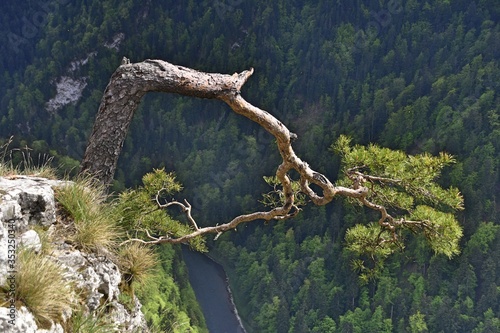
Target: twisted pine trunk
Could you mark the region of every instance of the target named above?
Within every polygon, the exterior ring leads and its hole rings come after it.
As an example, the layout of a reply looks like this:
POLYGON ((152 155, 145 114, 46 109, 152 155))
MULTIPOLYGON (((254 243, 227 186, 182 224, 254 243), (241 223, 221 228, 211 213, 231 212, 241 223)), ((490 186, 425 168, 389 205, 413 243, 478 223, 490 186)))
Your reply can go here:
POLYGON ((125 59, 120 67, 114 72, 104 93, 82 163, 81 173, 89 173, 108 186, 112 183, 118 159, 132 118, 142 98, 148 91, 172 93, 202 98, 221 99, 228 96, 237 94, 246 80, 251 74, 252 70, 233 75, 216 74, 204 73, 158 60, 148 60, 139 63, 131 64, 125 59))

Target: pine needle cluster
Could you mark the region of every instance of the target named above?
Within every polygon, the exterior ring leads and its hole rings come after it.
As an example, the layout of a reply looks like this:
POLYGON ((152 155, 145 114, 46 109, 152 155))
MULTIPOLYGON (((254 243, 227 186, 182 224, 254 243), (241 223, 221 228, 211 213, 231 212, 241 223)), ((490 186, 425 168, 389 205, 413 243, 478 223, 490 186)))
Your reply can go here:
MULTIPOLYGON (((463 209, 463 198, 457 187, 444 188, 437 182, 443 169, 456 161, 448 153, 440 153, 437 157, 426 153, 411 156, 401 151, 393 150, 373 144, 366 146, 352 145, 349 137, 341 136, 331 148, 341 156, 342 169, 340 178, 336 184, 338 186, 351 187, 362 186, 368 189, 366 196, 361 201, 357 198, 347 198, 349 202, 380 211, 380 215, 371 215, 375 221, 368 224, 357 224, 347 230, 345 238, 348 249, 360 256, 367 256, 376 260, 382 260, 395 251, 404 248, 405 240, 412 234, 423 235, 436 254, 443 254, 450 258, 460 253, 459 242, 462 236, 462 229, 455 216, 456 212, 463 209)), ((362 272, 364 268, 358 260, 355 266, 362 272)))

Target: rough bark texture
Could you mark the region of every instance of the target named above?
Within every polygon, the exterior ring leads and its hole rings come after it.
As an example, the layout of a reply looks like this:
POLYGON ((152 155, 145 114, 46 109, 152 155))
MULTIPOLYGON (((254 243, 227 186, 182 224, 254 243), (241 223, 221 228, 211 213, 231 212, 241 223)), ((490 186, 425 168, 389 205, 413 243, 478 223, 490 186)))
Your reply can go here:
MULTIPOLYGON (((295 215, 298 209, 294 204, 295 200, 288 172, 293 169, 299 173, 301 189, 317 206, 327 204, 338 194, 362 199, 368 191, 367 187, 348 188, 335 186, 323 175, 313 170, 295 154, 291 144, 296 137, 288 128, 271 114, 248 103, 240 94, 241 87, 253 73, 253 69, 231 75, 215 73, 207 73, 171 64, 161 60, 148 60, 138 63, 130 64, 126 58, 112 76, 104 94, 82 164, 81 173, 88 173, 107 186, 112 182, 118 159, 133 115, 143 95, 150 91, 172 93, 201 98, 218 99, 228 104, 233 111, 259 124, 276 138, 277 146, 283 161, 277 168, 276 175, 283 187, 285 201, 282 206, 263 212, 257 212, 236 217, 230 222, 212 227, 199 228, 193 223, 193 233, 177 239, 172 239, 168 237, 152 238, 150 243, 179 243, 205 233, 220 233, 234 228, 241 223, 260 219, 267 220, 288 218, 295 215), (323 190, 319 193, 312 190, 311 182, 323 190)), ((186 204, 185 211, 190 212, 190 205, 186 204)))
POLYGON ((144 62, 132 64, 125 62, 113 74, 103 96, 94 125, 82 163, 82 172, 90 173, 100 181, 109 186, 113 179, 118 159, 133 115, 145 93, 150 91, 172 93, 202 98, 223 99, 223 96, 239 94, 240 88, 251 74, 252 70, 237 74, 231 75, 204 73, 158 60, 145 60, 144 62))

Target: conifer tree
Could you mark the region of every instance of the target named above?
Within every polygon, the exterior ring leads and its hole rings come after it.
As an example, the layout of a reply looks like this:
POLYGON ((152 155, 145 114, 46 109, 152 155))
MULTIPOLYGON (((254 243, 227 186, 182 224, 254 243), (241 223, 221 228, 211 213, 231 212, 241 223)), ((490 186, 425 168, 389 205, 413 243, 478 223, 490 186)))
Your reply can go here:
MULTIPOLYGON (((188 225, 183 228, 177 224, 161 223, 166 226, 156 230, 164 233, 150 233, 151 224, 142 225, 145 237, 128 239, 150 244, 189 242, 207 233, 219 235, 241 224, 257 220, 283 220, 296 216, 307 201, 317 205, 325 205, 337 197, 343 197, 374 212, 373 222, 368 224, 358 224, 346 232, 347 247, 361 256, 365 255, 373 259, 383 259, 399 248, 403 248, 405 240, 410 233, 422 234, 436 253, 442 253, 450 257, 459 252, 458 243, 463 231, 452 213, 463 208, 463 198, 456 188, 443 189, 436 181, 443 167, 455 161, 446 152, 434 157, 427 154, 408 156, 404 153, 372 145, 365 147, 357 145, 351 146, 349 137, 341 136, 331 148, 342 156, 343 177, 335 184, 322 174, 314 170, 295 154, 292 144, 297 138, 283 123, 269 113, 247 102, 241 95, 241 89, 253 73, 253 69, 231 75, 216 73, 207 73, 171 64, 161 60, 148 60, 138 63, 131 63, 125 58, 112 76, 104 94, 82 164, 82 173, 89 173, 103 184, 110 184, 114 174, 118 158, 132 118, 142 97, 149 91, 173 93, 194 97, 220 100, 228 104, 235 113, 242 115, 255 122, 275 137, 277 148, 282 158, 274 177, 266 179, 275 187, 264 199, 270 210, 240 215, 228 222, 201 228, 191 214, 191 204, 187 201, 161 201, 166 191, 181 189, 170 175, 157 172, 145 176, 144 185, 138 196, 154 197, 157 207, 163 209, 175 205, 180 207, 187 217, 188 225)), ((359 259, 354 264, 368 279, 370 271, 377 271, 366 267, 363 260, 359 259)))

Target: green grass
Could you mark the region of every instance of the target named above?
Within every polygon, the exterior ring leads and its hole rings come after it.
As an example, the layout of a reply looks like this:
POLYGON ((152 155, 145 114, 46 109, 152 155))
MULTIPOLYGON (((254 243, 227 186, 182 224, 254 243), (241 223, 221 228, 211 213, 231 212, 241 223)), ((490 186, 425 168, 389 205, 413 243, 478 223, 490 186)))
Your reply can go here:
POLYGON ((80 309, 72 314, 69 324, 68 323, 69 328, 65 328, 67 332, 76 333, 100 333, 117 332, 115 326, 110 322, 108 317, 105 311, 106 307, 102 306, 95 313, 91 314, 85 312, 84 309, 80 309))
POLYGON ((103 188, 99 186, 89 178, 83 178, 64 186, 56 188, 56 200, 61 204, 65 211, 74 221, 74 232, 69 238, 78 248, 86 251, 111 250, 117 245, 117 241, 121 235, 120 229, 116 222, 116 216, 106 202, 107 197, 103 188))
POLYGON ((53 248, 52 241, 52 236, 48 230, 47 229, 49 228, 38 225, 34 225, 32 230, 36 231, 40 239, 41 245, 41 249, 39 253, 39 254, 44 255, 48 255, 52 252, 53 248))

